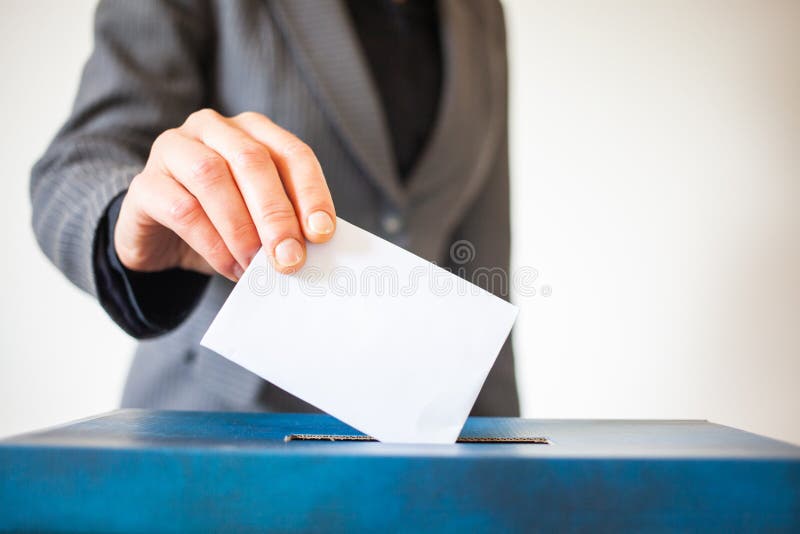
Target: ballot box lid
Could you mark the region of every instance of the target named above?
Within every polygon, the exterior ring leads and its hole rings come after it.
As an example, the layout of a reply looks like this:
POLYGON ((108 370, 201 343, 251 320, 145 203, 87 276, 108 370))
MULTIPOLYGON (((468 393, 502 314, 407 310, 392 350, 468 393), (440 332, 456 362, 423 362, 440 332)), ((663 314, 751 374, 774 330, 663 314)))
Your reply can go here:
POLYGON ((800 531, 800 447, 706 421, 542 420, 510 418, 469 418, 461 434, 468 441, 447 445, 394 444, 348 440, 365 436, 324 414, 209 413, 123 410, 0 441, 0 531, 160 532, 365 531, 468 532, 590 531, 594 532, 659 531, 800 531))
POLYGON ((800 447, 722 425, 696 420, 565 420, 471 417, 467 421, 460 435, 469 442, 450 445, 390 444, 346 439, 367 437, 335 418, 324 414, 233 413, 221 412, 128 410, 120 410, 52 428, 0 441, 0 446, 73 447, 170 451, 201 448, 227 454, 250 453, 305 455, 391 455, 479 457, 483 456, 526 457, 737 458, 777 458, 800 459, 800 447))

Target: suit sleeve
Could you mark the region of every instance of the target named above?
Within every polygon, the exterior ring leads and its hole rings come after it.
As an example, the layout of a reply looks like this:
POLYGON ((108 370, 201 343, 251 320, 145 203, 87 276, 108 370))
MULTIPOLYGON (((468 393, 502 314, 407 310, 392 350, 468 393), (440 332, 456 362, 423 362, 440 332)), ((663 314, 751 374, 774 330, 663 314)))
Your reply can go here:
MULTIPOLYGON (((85 66, 71 115, 32 170, 30 185, 33 229, 38 242, 47 257, 79 288, 97 297, 118 324, 137 337, 149 337, 173 326, 170 320, 149 331, 132 331, 122 317, 133 310, 109 310, 108 302, 126 303, 108 292, 124 292, 129 279, 117 284, 98 284, 98 247, 108 247, 108 208, 126 191, 131 180, 144 166, 153 140, 164 130, 180 125, 190 113, 204 106, 207 68, 204 63, 213 34, 206 4, 198 2, 105 0, 100 3, 95 14, 94 48, 85 66)), ((139 297, 152 298, 147 292, 148 283, 140 284, 139 297)), ((160 300, 165 303, 170 302, 170 293, 161 293, 160 300)), ((132 291, 129 306, 136 306, 136 291, 132 291)))

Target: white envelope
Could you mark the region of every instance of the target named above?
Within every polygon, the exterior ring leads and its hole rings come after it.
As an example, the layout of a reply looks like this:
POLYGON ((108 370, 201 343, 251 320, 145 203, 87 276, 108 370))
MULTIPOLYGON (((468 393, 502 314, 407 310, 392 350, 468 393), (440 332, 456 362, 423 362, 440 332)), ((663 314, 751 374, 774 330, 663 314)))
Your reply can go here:
POLYGON ((306 265, 294 275, 282 275, 273 270, 262 250, 257 254, 204 336, 202 344, 283 389, 380 441, 411 443, 454 443, 516 318, 516 307, 447 271, 339 218, 335 235, 327 244, 309 244, 306 265))

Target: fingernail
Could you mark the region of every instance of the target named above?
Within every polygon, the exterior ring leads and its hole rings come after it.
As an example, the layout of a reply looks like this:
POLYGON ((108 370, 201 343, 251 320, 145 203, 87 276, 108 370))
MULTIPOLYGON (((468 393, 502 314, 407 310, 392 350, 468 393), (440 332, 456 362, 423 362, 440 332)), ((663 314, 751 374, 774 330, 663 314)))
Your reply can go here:
POLYGON ((242 276, 244 272, 244 270, 237 262, 233 267, 233 272, 236 280, 238 281, 242 276))
POLYGON ((297 264, 301 261, 303 253, 302 247, 296 239, 291 238, 287 238, 277 245, 275 249, 275 260, 281 265, 285 267, 291 267, 297 264))
POLYGON ((334 228, 333 222, 329 214, 323 211, 317 211, 308 216, 308 225, 313 232, 324 235, 333 232, 334 228))

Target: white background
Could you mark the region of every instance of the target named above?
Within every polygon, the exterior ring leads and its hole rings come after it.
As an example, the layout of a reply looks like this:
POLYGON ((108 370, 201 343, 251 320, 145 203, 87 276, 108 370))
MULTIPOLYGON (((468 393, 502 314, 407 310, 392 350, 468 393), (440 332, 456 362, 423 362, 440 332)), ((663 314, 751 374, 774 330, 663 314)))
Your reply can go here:
MULTIPOLYGON (((538 288, 552 290, 552 296, 516 297, 521 309, 515 336, 524 415, 531 417, 640 418, 702 418, 800 443, 800 121, 800 3, 792 1, 661 1, 547 2, 512 0, 506 2, 512 75, 512 154, 515 267, 530 266, 539 270, 538 288)), ((38 250, 29 225, 28 170, 68 113, 82 64, 90 51, 93 0, 6 0, 0 4, 0 119, 0 161, 4 177, 1 217, 0 436, 113 409, 118 401, 133 346, 92 300, 68 284, 38 250)))

